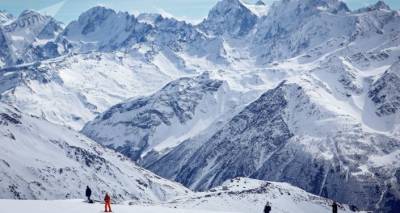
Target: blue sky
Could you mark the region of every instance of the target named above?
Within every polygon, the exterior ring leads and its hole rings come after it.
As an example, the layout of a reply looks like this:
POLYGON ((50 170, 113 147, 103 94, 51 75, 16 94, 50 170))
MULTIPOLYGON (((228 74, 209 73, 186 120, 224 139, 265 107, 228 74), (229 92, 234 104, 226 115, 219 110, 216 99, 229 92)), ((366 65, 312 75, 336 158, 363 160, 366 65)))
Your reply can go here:
MULTIPOLYGON (((77 18, 82 12, 96 5, 102 5, 113 8, 120 11, 127 11, 132 13, 147 12, 154 12, 161 13, 165 15, 172 15, 180 19, 184 19, 195 22, 200 20, 206 16, 208 12, 218 0, 0 0, 0 10, 5 10, 17 15, 24 9, 30 9, 46 11, 51 15, 55 15, 56 18, 66 23, 77 18)), ((345 0, 351 9, 355 9, 366 5, 375 3, 378 0, 345 0)), ((395 9, 400 9, 400 0, 386 0, 385 2, 395 9)), ((253 2, 257 0, 243 0, 249 2, 253 2)), ((274 0, 265 0, 265 2, 271 2, 274 0)))

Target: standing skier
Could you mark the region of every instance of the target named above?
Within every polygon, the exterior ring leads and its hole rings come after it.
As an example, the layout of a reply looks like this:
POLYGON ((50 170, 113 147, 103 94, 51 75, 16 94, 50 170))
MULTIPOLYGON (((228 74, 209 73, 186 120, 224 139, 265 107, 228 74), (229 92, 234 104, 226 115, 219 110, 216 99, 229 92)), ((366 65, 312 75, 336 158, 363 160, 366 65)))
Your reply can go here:
POLYGON ((264 209, 264 213, 270 213, 271 211, 271 207, 269 202, 267 202, 264 209))
POLYGON ((91 192, 92 194, 91 188, 90 190, 89 186, 87 186, 86 191, 85 193, 89 203, 92 203, 92 201, 90 197, 91 197, 91 192))
POLYGON ((105 212, 111 212, 112 212, 110 202, 111 204, 111 199, 109 195, 108 194, 107 192, 106 195, 104 199, 105 205, 105 212), (108 211, 107 210, 108 208, 108 211))
POLYGON ((338 206, 336 202, 334 201, 332 205, 332 213, 338 213, 338 206))

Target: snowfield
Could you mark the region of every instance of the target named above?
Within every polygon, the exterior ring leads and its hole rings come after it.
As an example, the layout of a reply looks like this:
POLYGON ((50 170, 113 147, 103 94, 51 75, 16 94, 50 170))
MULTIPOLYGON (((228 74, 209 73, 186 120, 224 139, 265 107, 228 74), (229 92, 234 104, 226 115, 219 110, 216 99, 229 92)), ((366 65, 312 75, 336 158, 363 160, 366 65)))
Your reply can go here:
MULTIPOLYGON (((162 202, 151 204, 139 204, 127 201, 122 203, 112 205, 113 212, 124 213, 132 212, 149 213, 157 212, 190 213, 259 213, 263 212, 264 205, 268 200, 272 208, 272 212, 277 213, 330 213, 332 201, 327 199, 316 196, 285 183, 280 183, 268 182, 243 178, 237 178, 224 183, 222 186, 214 188, 207 192, 201 192, 193 194, 189 196, 178 197, 167 202, 162 202)), ((77 213, 81 213, 100 212, 104 206, 100 203, 89 204, 81 200, 55 200, 51 201, 13 200, 0 200, 0 204, 5 212, 10 213, 24 213, 28 211, 34 213, 72 212, 77 213)), ((339 212, 347 213, 354 212, 346 205, 339 204, 339 212)))
MULTIPOLYGON (((94 204, 90 204, 86 203, 82 200, 67 200, 51 201, 27 200, 23 201, 13 200, 0 200, 0 205, 2 205, 2 212, 9 213, 56 213, 54 212, 63 213, 95 213, 104 212, 104 205, 96 203, 94 204)), ((224 213, 223 211, 194 210, 184 209, 178 209, 170 207, 157 206, 117 205, 112 205, 111 207, 113 212, 124 213, 161 213, 159 212, 166 213, 224 213)), ((225 213, 232 212, 230 213, 235 213, 232 211, 225 211, 225 213)))

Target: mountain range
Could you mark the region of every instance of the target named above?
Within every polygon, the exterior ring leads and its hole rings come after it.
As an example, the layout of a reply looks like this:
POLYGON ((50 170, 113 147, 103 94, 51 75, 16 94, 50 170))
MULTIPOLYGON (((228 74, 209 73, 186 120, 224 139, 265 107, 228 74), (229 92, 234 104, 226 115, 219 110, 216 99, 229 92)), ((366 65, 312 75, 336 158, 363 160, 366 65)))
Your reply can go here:
MULTIPOLYGON (((84 139, 93 148, 117 151, 106 151, 111 159, 119 155, 129 163, 122 164, 126 169, 119 175, 123 181, 128 172, 138 174, 139 167, 132 161, 164 178, 178 182, 194 191, 207 191, 239 176, 269 181, 287 182, 308 192, 366 209, 393 213, 400 209, 400 39, 400 12, 392 9, 382 1, 370 6, 351 11, 344 2, 337 0, 280 0, 268 5, 262 2, 251 4, 236 0, 220 0, 210 11, 207 17, 197 25, 156 14, 141 14, 137 16, 98 6, 83 13, 77 20, 65 25, 52 18, 33 11, 25 11, 16 18, 4 11, 0 12, 0 100, 4 109, 20 112, 29 117, 27 126, 37 126, 39 134, 35 130, 11 132, 5 128, 0 129, 15 135, 50 138, 40 142, 46 144, 53 141, 54 133, 41 126, 51 125, 84 139)), ((179 194, 190 190, 163 179, 179 194)), ((138 194, 117 190, 121 197, 131 199, 138 194)), ((23 197, 32 198, 24 188, 23 197)), ((155 200, 155 196, 149 191, 149 200, 155 200)), ((3 133, 4 137, 11 141, 9 133, 3 133)), ((86 167, 84 176, 93 171, 86 167)), ((63 139, 66 144, 76 141, 63 139)), ((69 150, 61 147, 56 152, 69 150)))

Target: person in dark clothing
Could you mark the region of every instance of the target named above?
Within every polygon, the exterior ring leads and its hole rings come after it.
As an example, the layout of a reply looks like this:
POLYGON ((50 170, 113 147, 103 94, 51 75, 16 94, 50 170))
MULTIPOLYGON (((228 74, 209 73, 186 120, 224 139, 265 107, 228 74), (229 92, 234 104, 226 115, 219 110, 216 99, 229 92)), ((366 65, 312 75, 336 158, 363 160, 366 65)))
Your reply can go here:
POLYGON ((264 209, 264 213, 270 213, 271 211, 271 207, 269 202, 267 202, 264 209))
POLYGON ((333 213, 337 213, 338 211, 338 206, 336 202, 334 201, 332 205, 332 211, 333 213))
POLYGON ((91 203, 92 203, 92 201, 90 197, 91 197, 91 194, 92 192, 89 186, 87 186, 86 191, 85 193, 87 198, 88 198, 88 202, 91 203))

